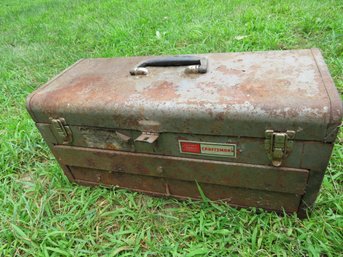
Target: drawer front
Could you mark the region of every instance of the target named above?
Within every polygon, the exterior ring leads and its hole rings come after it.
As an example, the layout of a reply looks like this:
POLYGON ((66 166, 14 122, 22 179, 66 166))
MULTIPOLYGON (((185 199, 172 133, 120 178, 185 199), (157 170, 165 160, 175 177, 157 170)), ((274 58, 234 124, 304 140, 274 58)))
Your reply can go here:
POLYGON ((301 197, 304 193, 308 175, 308 171, 303 169, 283 168, 278 168, 267 166, 194 159, 147 154, 143 154, 106 150, 64 146, 53 146, 53 152, 62 164, 68 166, 76 182, 87 184, 94 184, 113 185, 125 188, 161 195, 173 196, 183 198, 199 198, 199 193, 196 181, 200 185, 206 196, 213 200, 224 200, 234 205, 243 206, 252 206, 275 210, 284 209, 288 212, 297 211, 301 197))

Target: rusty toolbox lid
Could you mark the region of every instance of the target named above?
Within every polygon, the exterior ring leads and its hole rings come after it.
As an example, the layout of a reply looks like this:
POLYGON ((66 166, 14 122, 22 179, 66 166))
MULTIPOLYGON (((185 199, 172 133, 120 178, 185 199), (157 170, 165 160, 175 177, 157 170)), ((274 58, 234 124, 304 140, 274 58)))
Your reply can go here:
POLYGON ((176 66, 143 68, 143 75, 132 75, 132 70, 138 63, 155 57, 103 58, 81 60, 30 95, 27 101, 27 108, 35 121, 41 123, 49 123, 49 118, 63 117, 68 125, 92 126, 97 127, 128 129, 153 132, 170 132, 255 137, 264 138, 266 130, 283 131, 292 130, 296 132, 295 139, 331 142, 335 139, 342 116, 342 102, 331 78, 319 49, 303 50, 236 53, 209 54, 195 55, 207 60, 208 68, 207 73, 185 73, 185 67, 176 66))

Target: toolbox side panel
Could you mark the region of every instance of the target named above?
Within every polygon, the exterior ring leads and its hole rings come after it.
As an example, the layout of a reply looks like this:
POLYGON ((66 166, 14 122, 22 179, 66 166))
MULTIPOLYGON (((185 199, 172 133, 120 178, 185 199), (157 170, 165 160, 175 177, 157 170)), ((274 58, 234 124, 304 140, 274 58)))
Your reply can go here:
POLYGON ((342 122, 343 110, 342 100, 340 95, 337 89, 331 76, 327 66, 321 53, 319 49, 313 48, 311 51, 319 71, 330 102, 330 118, 329 122, 327 126, 327 130, 326 135, 324 139, 325 142, 334 142, 337 136, 341 122, 342 122))
MULTIPOLYGON (((55 138, 50 129, 50 128, 51 127, 46 124, 35 123, 36 126, 43 137, 47 145, 55 157, 57 156, 57 153, 54 152, 54 147, 57 143, 56 139, 55 138)), ((58 160, 58 158, 56 158, 57 161, 64 172, 64 173, 66 176, 70 181, 74 181, 75 179, 72 174, 69 168, 58 160)))
POLYGON ((309 141, 311 142, 306 142, 303 147, 303 155, 300 168, 304 168, 319 171, 319 170, 324 171, 328 165, 331 154, 333 149, 334 143, 327 143, 313 142, 309 141))
POLYGON ((311 170, 309 174, 307 185, 305 192, 306 192, 303 196, 301 200, 301 202, 299 206, 298 215, 301 218, 305 218, 307 214, 306 211, 313 207, 316 199, 319 193, 320 188, 324 177, 325 171, 321 171, 311 170))

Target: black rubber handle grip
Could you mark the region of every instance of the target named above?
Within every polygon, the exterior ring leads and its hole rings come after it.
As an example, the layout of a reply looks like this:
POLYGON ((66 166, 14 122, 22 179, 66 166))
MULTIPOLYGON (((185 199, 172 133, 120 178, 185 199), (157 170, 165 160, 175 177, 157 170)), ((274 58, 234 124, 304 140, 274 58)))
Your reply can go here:
POLYGON ((208 62, 207 58, 201 57, 203 58, 192 56, 171 56, 173 57, 157 58, 156 58, 144 61, 139 64, 132 70, 130 72, 131 75, 143 75, 141 74, 143 73, 139 72, 139 68, 152 67, 158 67, 179 66, 184 66, 197 65, 197 68, 195 73, 206 73, 207 71, 208 66, 208 62))

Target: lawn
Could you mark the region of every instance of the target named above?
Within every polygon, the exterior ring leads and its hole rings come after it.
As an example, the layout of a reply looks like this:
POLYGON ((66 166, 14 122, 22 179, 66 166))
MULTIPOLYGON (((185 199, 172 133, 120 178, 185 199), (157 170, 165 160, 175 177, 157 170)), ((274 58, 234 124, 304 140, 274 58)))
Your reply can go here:
POLYGON ((275 214, 251 209, 238 210, 222 204, 201 201, 197 202, 155 198, 119 189, 89 188, 71 184, 63 174, 42 139, 25 109, 25 99, 28 94, 62 70, 81 58, 219 52, 225 52, 304 48, 317 47, 321 49, 337 87, 343 93, 343 2, 338 0, 266 1, 124 1, 0 0, 0 109, 0 256, 224 256, 343 256, 343 161, 342 132, 336 144, 317 202, 308 219, 300 220, 295 216, 281 217, 275 214))

